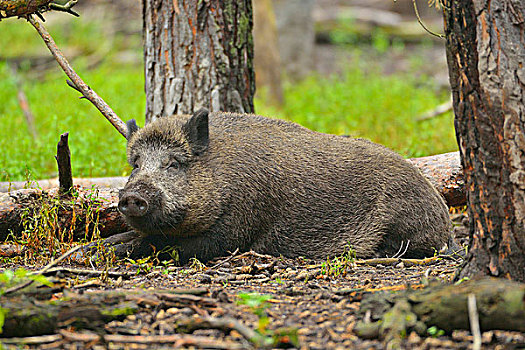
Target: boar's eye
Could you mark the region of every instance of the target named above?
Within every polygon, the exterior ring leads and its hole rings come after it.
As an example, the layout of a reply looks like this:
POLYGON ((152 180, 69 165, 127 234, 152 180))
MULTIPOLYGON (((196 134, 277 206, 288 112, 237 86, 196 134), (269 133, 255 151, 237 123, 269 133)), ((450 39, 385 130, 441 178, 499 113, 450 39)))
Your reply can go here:
POLYGON ((170 170, 179 170, 181 166, 181 165, 178 161, 174 159, 169 163, 168 164, 167 168, 170 170))
POLYGON ((130 164, 133 168, 134 170, 139 168, 139 158, 138 156, 133 158, 132 159, 130 163, 130 164))

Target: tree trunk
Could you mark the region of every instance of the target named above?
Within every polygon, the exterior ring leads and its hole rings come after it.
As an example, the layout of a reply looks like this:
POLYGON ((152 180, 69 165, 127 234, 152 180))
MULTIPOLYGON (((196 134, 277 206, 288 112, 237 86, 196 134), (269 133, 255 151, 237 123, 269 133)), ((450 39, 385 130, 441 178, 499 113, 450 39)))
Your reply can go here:
POLYGON ((460 150, 466 185, 470 220, 470 249, 465 263, 458 274, 459 278, 480 274, 525 281, 525 152, 525 107, 525 61, 525 4, 520 0, 494 0, 489 2, 478 0, 447 0, 443 2, 448 65, 454 104, 456 133, 460 150))
POLYGON ((315 34, 312 13, 314 5, 314 0, 274 0, 274 10, 276 15, 281 63, 287 75, 291 80, 296 81, 303 79, 308 75, 312 68, 313 62, 315 34))
POLYGON ((221 1, 217 0, 191 1, 185 0, 143 0, 143 15, 146 101, 146 124, 159 117, 175 114, 191 113, 200 107, 206 107, 212 111, 253 112, 253 95, 255 91, 255 83, 253 67, 252 12, 251 0, 236 1, 232 0, 221 1))
POLYGON ((266 91, 269 102, 278 105, 283 105, 283 94, 281 74, 282 72, 278 41, 278 37, 276 21, 273 5, 273 0, 257 0, 253 2, 254 10, 254 47, 255 53, 254 62, 256 78, 256 84, 258 92, 262 86, 267 89, 266 91))

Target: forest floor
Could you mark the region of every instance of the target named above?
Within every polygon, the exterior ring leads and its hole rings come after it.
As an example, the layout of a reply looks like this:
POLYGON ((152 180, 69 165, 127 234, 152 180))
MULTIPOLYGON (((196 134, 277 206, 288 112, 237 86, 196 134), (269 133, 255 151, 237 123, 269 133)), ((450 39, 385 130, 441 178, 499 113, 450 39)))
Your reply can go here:
MULTIPOLYGON (((428 277, 448 284, 458 266, 457 262, 441 260, 430 266, 364 266, 344 267, 338 276, 327 274, 319 265, 303 260, 295 260, 251 254, 240 254, 216 267, 193 266, 153 268, 127 263, 111 269, 111 276, 103 279, 86 275, 61 267, 52 280, 69 288, 53 295, 54 300, 75 293, 87 294, 111 290, 133 293, 140 290, 144 291, 138 312, 119 320, 114 320, 95 330, 78 329, 73 326, 63 326, 52 336, 21 339, 0 339, 6 348, 18 347, 47 349, 121 348, 146 349, 167 347, 243 349, 260 348, 264 342, 247 339, 241 328, 254 330, 273 347, 309 349, 377 349, 388 348, 380 339, 364 339, 356 335, 354 329, 356 322, 364 316, 359 312, 361 299, 365 294, 423 288, 423 281, 428 277), (158 302, 159 294, 178 292, 190 295, 186 300, 175 302, 158 302), (209 325, 201 321, 208 318, 219 320, 239 320, 242 328, 209 325), (181 331, 181 325, 195 322, 200 325, 193 331, 181 331)), ((412 332, 402 339, 402 348, 433 349, 466 349, 471 347, 472 337, 469 331, 457 331, 445 336, 439 330, 428 328, 426 337, 412 332)), ((511 349, 525 346, 525 333, 490 331, 482 334, 483 348, 498 349, 511 349)))
MULTIPOLYGON (((361 300, 366 294, 401 292, 407 289, 424 289, 430 280, 450 284, 461 261, 446 259, 435 259, 425 265, 407 266, 398 262, 374 265, 357 263, 349 256, 322 262, 269 256, 248 252, 238 253, 203 264, 197 261, 181 266, 147 259, 140 261, 116 261, 105 275, 103 267, 94 269, 76 264, 59 265, 46 273, 54 289, 48 300, 94 295, 104 292, 122 292, 135 308, 134 313, 100 324, 81 327, 77 324, 63 319, 53 335, 27 338, 0 338, 0 342, 6 348, 28 348, 51 349, 106 349, 198 348, 215 349, 291 348, 308 349, 379 349, 390 348, 387 343, 379 339, 364 339, 356 334, 355 327, 357 322, 367 317, 360 309, 361 300)), ((434 327, 429 327, 424 334, 411 333, 401 336, 401 348, 414 349, 471 349, 473 338, 469 330, 459 330, 447 335, 434 327)), ((517 332, 490 331, 482 333, 482 349, 515 349, 525 347, 525 334, 517 332)), ((36 268, 27 265, 4 263, 3 268, 12 270, 21 267, 31 270, 36 268)), ((459 226, 460 240, 464 240, 465 227, 459 226)), ((73 311, 74 319, 82 318, 82 312, 73 311)), ((463 215, 454 215, 455 221, 465 221, 463 215)), ((76 311, 75 304, 64 304, 76 311)), ((94 305, 87 308, 92 311, 100 306, 94 305)), ((111 301, 102 303, 107 306, 111 301)))

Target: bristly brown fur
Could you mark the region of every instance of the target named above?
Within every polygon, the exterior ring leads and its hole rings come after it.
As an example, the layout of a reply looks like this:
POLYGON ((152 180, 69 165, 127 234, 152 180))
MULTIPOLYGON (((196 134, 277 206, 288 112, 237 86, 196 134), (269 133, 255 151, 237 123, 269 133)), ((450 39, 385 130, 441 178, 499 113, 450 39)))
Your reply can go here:
POLYGON ((262 253, 295 257, 300 256, 321 259, 343 253, 349 244, 360 257, 391 256, 409 242, 406 257, 419 257, 431 255, 447 243, 451 230, 447 208, 442 198, 417 169, 391 150, 368 141, 314 132, 293 123, 251 115, 211 113, 209 119, 209 143, 202 153, 194 154, 185 125, 192 116, 177 116, 162 118, 131 135, 128 145, 128 159, 135 169, 121 195, 134 194, 148 202, 148 214, 138 217, 126 216, 128 223, 145 237, 162 237, 165 243, 179 247, 182 261, 195 257, 204 261, 236 249, 245 250, 253 249, 262 253))

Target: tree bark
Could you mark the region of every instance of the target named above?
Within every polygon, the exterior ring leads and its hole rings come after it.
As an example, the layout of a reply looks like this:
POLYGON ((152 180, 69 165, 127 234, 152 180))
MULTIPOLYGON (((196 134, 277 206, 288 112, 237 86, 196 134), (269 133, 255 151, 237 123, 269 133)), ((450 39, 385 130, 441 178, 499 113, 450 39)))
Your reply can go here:
POLYGON ((9 17, 18 16, 24 16, 29 15, 34 13, 38 10, 43 7, 48 7, 46 6, 54 0, 35 0, 31 1, 25 0, 0 0, 0 19, 9 17))
POLYGON ((255 90, 255 80, 253 68, 252 5, 250 0, 235 1, 231 0, 220 1, 216 0, 195 1, 181 0, 143 0, 143 13, 146 107, 146 124, 160 117, 175 114, 188 114, 201 107, 205 107, 213 111, 223 111, 249 113, 253 112, 253 97, 255 90))
POLYGON ((520 0, 465 1, 447 0, 443 2, 448 65, 454 105, 456 134, 460 150, 466 185, 470 220, 470 249, 465 263, 458 274, 458 278, 480 274, 525 281, 525 152, 525 69, 524 65, 525 49, 525 4, 520 0))

